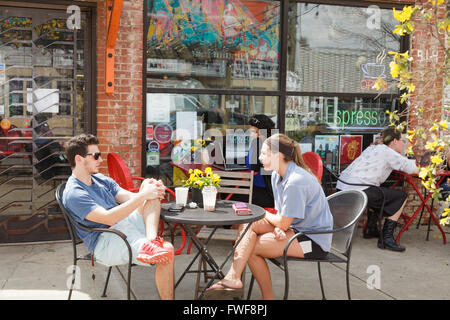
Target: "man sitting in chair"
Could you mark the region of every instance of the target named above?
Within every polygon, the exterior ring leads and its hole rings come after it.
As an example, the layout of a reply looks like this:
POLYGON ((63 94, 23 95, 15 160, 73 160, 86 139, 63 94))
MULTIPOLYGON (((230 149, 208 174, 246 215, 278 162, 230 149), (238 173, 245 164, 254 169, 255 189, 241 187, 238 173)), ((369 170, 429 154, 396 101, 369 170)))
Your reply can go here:
MULTIPOLYGON (((157 289, 161 299, 174 299, 174 273, 173 246, 157 236, 161 208, 160 201, 164 196, 165 188, 161 181, 150 179, 143 181, 138 193, 133 193, 123 189, 112 179, 99 173, 99 166, 103 162, 98 146, 98 139, 90 134, 81 134, 69 140, 66 145, 66 152, 68 160, 72 168, 72 174, 68 180, 62 198, 63 204, 74 220, 88 227, 112 228, 125 234, 132 250, 132 262, 141 265, 156 264, 155 279, 157 289)), ((124 264, 128 263, 128 250, 122 239, 111 233, 88 232, 75 226, 78 234, 98 262, 107 266, 124 264)))

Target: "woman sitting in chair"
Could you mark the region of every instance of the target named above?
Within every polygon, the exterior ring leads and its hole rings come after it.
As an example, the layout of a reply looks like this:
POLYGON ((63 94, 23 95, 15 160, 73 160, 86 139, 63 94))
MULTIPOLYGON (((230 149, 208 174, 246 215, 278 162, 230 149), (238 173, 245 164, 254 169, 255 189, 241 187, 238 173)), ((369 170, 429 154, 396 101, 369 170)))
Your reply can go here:
MULTIPOLYGON (((268 213, 264 218, 253 223, 236 249, 232 265, 226 276, 220 281, 210 287, 205 293, 205 297, 213 298, 223 296, 224 291, 242 288, 241 276, 247 262, 261 289, 263 299, 274 299, 269 268, 264 258, 275 258, 283 255, 284 248, 290 238, 297 232, 328 230, 333 229, 333 219, 324 193, 317 179, 310 171, 303 161, 299 144, 283 134, 275 134, 266 140, 263 144, 259 158, 266 170, 273 170, 271 182, 274 193, 275 207, 278 211, 277 215, 268 213)), ((319 258, 327 255, 331 247, 331 234, 316 234, 318 235, 303 236, 292 242, 286 253, 290 256, 302 258, 319 258)), ((245 225, 239 225, 240 233, 244 230, 245 225)))

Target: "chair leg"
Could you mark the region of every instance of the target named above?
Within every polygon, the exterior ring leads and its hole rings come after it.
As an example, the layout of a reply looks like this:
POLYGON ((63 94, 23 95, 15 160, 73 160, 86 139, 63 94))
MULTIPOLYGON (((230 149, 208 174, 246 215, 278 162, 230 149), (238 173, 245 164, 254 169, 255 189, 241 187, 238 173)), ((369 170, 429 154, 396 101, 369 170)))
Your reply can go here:
POLYGON ((346 272, 346 282, 347 288, 348 300, 351 300, 350 288, 349 277, 349 269, 350 265, 349 261, 347 261, 346 272))
POLYGON ((323 282, 321 272, 320 262, 317 263, 318 269, 319 280, 322 296, 322 300, 326 300, 326 297, 325 296, 323 282))
POLYGON ((132 264, 129 264, 128 266, 127 287, 127 300, 130 300, 131 286, 131 272, 132 264))
POLYGON ((107 297, 106 292, 109 281, 110 276, 112 269, 112 267, 109 267, 108 270, 107 274, 106 281, 103 292, 101 296, 102 297, 107 297))
POLYGON ((72 290, 73 292, 73 287, 75 282, 76 276, 76 267, 77 267, 76 265, 77 261, 75 260, 73 264, 72 278, 71 283, 69 290, 68 300, 71 300, 72 290))
POLYGON ((283 299, 286 300, 288 299, 289 287, 289 273, 288 269, 287 260, 285 260, 284 268, 285 278, 285 290, 283 299))
POLYGON ((247 300, 250 300, 251 295, 255 279, 253 275, 252 275, 249 285, 248 293, 247 296, 247 300))

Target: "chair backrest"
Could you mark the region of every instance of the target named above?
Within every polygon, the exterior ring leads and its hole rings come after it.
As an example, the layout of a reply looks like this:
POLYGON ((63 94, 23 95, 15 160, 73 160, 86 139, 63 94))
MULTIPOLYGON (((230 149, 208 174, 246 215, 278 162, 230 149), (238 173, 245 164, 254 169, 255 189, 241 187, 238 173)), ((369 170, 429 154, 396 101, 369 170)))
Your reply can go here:
POLYGON ((322 160, 318 154, 314 152, 307 152, 302 154, 303 159, 308 166, 318 179, 320 181, 322 180, 323 170, 323 164, 322 160))
POLYGON ((62 199, 63 193, 66 185, 66 181, 58 186, 55 192, 55 197, 60 207, 64 217, 69 233, 71 239, 74 246, 75 248, 75 245, 82 242, 82 241, 78 236, 76 232, 76 230, 74 226, 75 222, 68 212, 64 206, 62 202, 62 199))
POLYGON ((126 190, 130 190, 134 188, 134 184, 133 183, 131 174, 128 167, 125 163, 119 156, 118 154, 114 153, 108 153, 107 161, 109 176, 119 184, 122 188, 126 190))
POLYGON ((333 233, 332 248, 347 256, 348 254, 357 224, 358 220, 365 210, 367 205, 367 196, 363 191, 357 190, 345 190, 333 194, 327 197, 328 203, 333 217, 334 225, 333 229, 339 231, 333 233))
POLYGON ((252 203, 253 182, 254 172, 252 171, 247 172, 227 171, 213 171, 221 177, 220 188, 218 188, 218 193, 236 194, 240 194, 249 195, 249 199, 248 203, 252 203))

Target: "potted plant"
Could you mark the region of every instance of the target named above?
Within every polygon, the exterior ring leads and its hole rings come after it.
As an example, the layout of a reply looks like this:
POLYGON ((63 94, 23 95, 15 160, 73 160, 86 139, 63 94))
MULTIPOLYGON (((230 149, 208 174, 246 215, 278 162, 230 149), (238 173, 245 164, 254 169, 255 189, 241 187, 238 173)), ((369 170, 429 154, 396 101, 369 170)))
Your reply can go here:
POLYGON ((203 188, 207 186, 215 187, 220 187, 219 183, 221 179, 219 175, 213 172, 211 168, 207 167, 204 172, 198 169, 189 169, 189 178, 185 181, 184 186, 189 187, 192 191, 192 201, 197 203, 199 206, 203 206, 202 192, 203 188))

